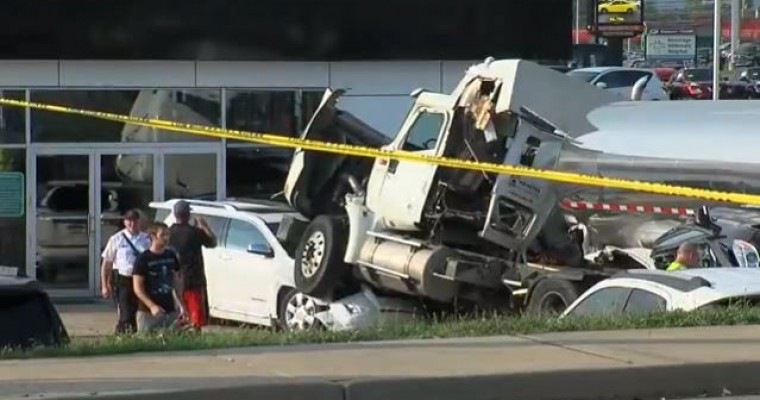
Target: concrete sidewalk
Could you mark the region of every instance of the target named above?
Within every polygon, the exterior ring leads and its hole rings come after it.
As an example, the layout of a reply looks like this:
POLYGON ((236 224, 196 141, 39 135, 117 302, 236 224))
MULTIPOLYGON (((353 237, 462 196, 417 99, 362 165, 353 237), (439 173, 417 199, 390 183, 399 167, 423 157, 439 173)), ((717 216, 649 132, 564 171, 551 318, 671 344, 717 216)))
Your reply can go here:
POLYGON ((70 336, 75 337, 97 337, 113 334, 117 319, 116 308, 112 301, 98 300, 91 300, 86 302, 68 303, 54 303, 55 307, 58 311, 65 326, 70 336))
POLYGON ((600 332, 582 332, 514 337, 378 342, 356 344, 264 347, 198 352, 158 353, 124 356, 0 361, 0 395, 54 392, 182 388, 228 386, 236 383, 309 381, 322 382, 375 378, 447 377, 510 374, 531 372, 612 370, 636 367, 649 367, 691 364, 753 362, 760 361, 760 326, 600 332))

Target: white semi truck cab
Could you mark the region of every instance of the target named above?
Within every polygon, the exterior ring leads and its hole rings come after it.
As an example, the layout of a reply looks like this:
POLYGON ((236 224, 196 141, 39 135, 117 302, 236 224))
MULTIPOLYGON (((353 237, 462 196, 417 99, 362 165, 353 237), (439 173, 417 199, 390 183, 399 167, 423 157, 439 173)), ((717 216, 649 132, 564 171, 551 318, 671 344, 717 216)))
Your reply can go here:
MULTIPOLYGON (((562 214, 556 211, 557 197, 548 181, 475 171, 445 168, 432 164, 385 158, 370 159, 300 150, 296 150, 284 190, 288 203, 312 221, 303 231, 296 255, 295 280, 299 290, 314 297, 333 298, 363 281, 376 289, 446 303, 462 300, 478 304, 493 304, 495 299, 509 300, 509 283, 521 288, 526 277, 517 266, 526 266, 524 255, 537 240, 544 245, 541 254, 552 254, 563 263, 583 267, 583 252, 567 233, 568 226, 562 214)), ((595 130, 583 116, 597 107, 617 101, 615 96, 540 65, 521 60, 487 61, 470 69, 452 93, 444 94, 418 90, 413 93, 414 102, 398 133, 391 139, 336 106, 342 91, 328 91, 301 137, 316 140, 398 150, 474 161, 554 168, 563 149, 574 137, 595 130), (557 97, 558 92, 568 93, 573 99, 557 97), (551 125, 539 116, 551 116, 551 125)))
MULTIPOLYGON (((478 171, 446 168, 433 164, 385 158, 356 157, 296 150, 283 191, 288 202, 311 222, 307 225, 287 224, 283 234, 299 240, 294 273, 298 289, 308 295, 327 299, 354 292, 358 283, 370 284, 377 291, 421 298, 443 304, 467 304, 511 307, 518 293, 529 310, 562 309, 593 283, 627 268, 650 268, 623 252, 603 252, 603 257, 593 258, 588 238, 603 239, 593 247, 621 246, 614 241, 638 243, 653 229, 662 232, 681 222, 680 215, 609 214, 593 208, 583 211, 563 209, 565 203, 642 204, 655 208, 702 207, 704 200, 574 184, 478 171)), ((466 160, 576 172, 596 176, 660 182, 707 189, 718 187, 731 192, 760 194, 760 175, 752 145, 757 139, 748 120, 736 120, 737 115, 751 115, 752 104, 733 101, 711 102, 667 102, 621 101, 615 95, 545 67, 523 60, 488 60, 469 69, 451 94, 414 91, 414 102, 398 133, 390 138, 337 107, 341 91, 328 91, 302 136, 314 140, 397 150, 466 160), (733 138, 746 144, 739 149, 732 140, 714 142, 714 131, 731 125, 733 138), (680 144, 662 147, 662 141, 680 144)))

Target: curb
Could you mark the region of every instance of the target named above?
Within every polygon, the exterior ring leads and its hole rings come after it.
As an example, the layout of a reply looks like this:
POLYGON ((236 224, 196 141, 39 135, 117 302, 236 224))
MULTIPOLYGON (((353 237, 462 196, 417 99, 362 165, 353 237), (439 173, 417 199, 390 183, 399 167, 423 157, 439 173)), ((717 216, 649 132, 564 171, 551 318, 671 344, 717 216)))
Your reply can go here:
POLYGON ((753 362, 621 368, 605 370, 579 370, 501 375, 428 378, 357 379, 344 382, 308 382, 300 381, 248 384, 211 388, 188 390, 132 391, 128 392, 24 395, 10 398, 72 400, 76 399, 165 400, 235 400, 247 398, 258 398, 270 400, 524 400, 598 400, 605 399, 628 400, 656 400, 693 397, 760 394, 760 361, 753 362))

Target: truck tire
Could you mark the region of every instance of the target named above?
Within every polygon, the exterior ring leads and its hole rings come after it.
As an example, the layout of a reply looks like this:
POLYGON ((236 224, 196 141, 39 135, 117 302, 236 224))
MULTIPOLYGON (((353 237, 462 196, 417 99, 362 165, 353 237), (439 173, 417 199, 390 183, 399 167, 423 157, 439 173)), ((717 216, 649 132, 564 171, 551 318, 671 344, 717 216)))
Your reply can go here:
POLYGON ((580 289, 576 283, 566 280, 554 278, 547 278, 538 282, 532 290, 527 307, 527 312, 533 314, 542 314, 561 313, 578 298, 581 293, 580 289))
POLYGON ((344 263, 343 258, 345 254, 347 235, 347 228, 343 219, 332 216, 322 215, 314 219, 307 227, 296 250, 295 265, 295 284, 298 290, 307 295, 325 300, 331 300, 335 290, 347 277, 350 267, 344 263))

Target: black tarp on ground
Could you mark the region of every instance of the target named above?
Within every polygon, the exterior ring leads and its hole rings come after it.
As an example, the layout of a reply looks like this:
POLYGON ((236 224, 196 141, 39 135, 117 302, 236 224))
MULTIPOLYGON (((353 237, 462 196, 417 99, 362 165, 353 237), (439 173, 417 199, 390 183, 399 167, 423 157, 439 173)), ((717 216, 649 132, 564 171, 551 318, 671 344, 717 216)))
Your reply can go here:
POLYGON ((0 276, 0 348, 21 348, 26 349, 37 346, 55 346, 69 342, 69 336, 58 313, 47 294, 37 281, 28 278, 6 277, 0 276))

